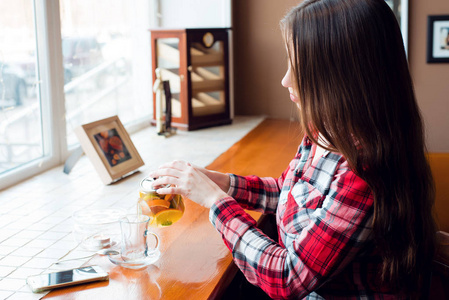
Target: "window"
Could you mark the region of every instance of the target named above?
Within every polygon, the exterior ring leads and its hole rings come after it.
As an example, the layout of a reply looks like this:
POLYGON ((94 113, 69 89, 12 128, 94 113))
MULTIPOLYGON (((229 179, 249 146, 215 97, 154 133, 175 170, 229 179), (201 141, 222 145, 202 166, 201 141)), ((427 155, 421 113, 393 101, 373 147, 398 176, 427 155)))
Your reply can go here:
POLYGON ((184 0, 58 0, 17 0, 13 1, 0 1, 0 106, 0 190, 64 162, 78 142, 72 131, 80 125, 117 114, 129 132, 148 125, 152 115, 152 88, 150 38, 149 28, 160 27, 230 27, 230 0, 221 0, 213 3, 208 0, 199 0, 186 5, 184 0))
POLYGON ((154 10, 150 1, 68 0, 58 1, 32 0, 0 1, 0 42, 2 46, 0 50, 0 189, 63 162, 78 142, 73 130, 82 124, 108 117, 118 115, 125 126, 138 128, 149 123, 152 113, 151 61, 149 28, 154 10))
POLYGON ((151 64, 149 32, 150 23, 148 1, 135 1, 119 0, 115 1, 101 0, 68 0, 60 2, 61 34, 64 76, 64 86, 66 117, 66 128, 67 144, 69 148, 77 145, 78 141, 72 130, 80 125, 111 116, 118 115, 124 124, 135 123, 150 118, 152 110, 151 64))

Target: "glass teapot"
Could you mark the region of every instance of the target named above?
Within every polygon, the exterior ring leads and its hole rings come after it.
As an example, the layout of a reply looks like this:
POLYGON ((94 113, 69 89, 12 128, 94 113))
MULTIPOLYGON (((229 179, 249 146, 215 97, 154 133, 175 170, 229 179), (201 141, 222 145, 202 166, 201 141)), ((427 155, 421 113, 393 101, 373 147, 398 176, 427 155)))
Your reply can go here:
POLYGON ((150 220, 147 226, 160 227, 170 226, 179 220, 183 215, 185 208, 184 201, 181 195, 171 194, 164 195, 158 194, 153 186, 154 178, 146 177, 140 183, 140 187, 139 198, 137 208, 138 214, 141 214, 149 216, 150 220))

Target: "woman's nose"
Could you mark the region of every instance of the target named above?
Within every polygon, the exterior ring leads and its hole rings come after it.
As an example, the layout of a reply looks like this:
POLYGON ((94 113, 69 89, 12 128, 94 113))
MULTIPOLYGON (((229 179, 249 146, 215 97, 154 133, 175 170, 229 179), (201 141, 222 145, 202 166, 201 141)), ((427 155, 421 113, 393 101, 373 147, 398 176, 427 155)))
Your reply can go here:
POLYGON ((281 85, 286 88, 288 88, 292 86, 291 83, 291 73, 290 68, 288 68, 286 73, 282 79, 281 81, 281 85))

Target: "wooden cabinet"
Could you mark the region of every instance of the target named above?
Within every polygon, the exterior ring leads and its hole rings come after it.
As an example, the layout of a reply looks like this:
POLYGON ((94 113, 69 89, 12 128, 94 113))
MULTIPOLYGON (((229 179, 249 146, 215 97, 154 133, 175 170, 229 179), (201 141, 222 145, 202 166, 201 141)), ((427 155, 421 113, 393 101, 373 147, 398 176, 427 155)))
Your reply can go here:
MULTIPOLYGON (((171 107, 172 111, 172 126, 182 130, 192 130, 200 128, 231 123, 229 87, 229 54, 228 41, 229 29, 221 28, 202 28, 200 29, 183 29, 169 30, 163 29, 151 30, 152 63, 153 73, 153 84, 156 78, 155 72, 156 68, 160 68, 162 80, 169 80, 172 97, 171 107)), ((156 104, 153 100, 153 111, 156 111, 156 104)))

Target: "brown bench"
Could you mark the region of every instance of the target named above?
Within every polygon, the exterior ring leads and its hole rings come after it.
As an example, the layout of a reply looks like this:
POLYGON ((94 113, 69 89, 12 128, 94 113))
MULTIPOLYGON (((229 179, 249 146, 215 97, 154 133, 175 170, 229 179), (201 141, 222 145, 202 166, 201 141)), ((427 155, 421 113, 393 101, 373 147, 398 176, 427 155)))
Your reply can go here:
POLYGON ((449 153, 432 153, 428 155, 429 161, 432 171, 435 183, 436 190, 435 209, 436 219, 438 226, 439 230, 449 232, 449 153))

